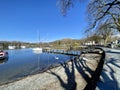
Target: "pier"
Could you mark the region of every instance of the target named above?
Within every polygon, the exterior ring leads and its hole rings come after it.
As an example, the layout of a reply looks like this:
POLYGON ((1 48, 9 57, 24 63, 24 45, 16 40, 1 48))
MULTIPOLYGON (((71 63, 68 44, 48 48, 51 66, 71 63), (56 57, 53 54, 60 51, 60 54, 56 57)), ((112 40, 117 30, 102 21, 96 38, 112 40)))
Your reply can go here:
POLYGON ((51 49, 47 50, 46 48, 45 52, 49 53, 62 54, 67 55, 78 56, 82 53, 80 51, 70 50, 61 50, 51 49))

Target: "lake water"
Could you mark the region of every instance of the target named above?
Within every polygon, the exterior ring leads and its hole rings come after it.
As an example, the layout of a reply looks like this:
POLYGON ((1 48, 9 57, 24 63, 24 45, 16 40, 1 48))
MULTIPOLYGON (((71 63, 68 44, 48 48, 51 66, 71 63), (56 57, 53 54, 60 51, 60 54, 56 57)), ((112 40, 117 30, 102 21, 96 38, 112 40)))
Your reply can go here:
POLYGON ((9 56, 8 61, 7 59, 5 60, 0 60, 0 85, 16 80, 32 74, 38 73, 51 67, 51 66, 55 66, 59 64, 60 63, 65 62, 69 60, 74 57, 60 54, 43 53, 36 53, 31 50, 33 49, 21 49, 19 50, 8 50, 9 56))

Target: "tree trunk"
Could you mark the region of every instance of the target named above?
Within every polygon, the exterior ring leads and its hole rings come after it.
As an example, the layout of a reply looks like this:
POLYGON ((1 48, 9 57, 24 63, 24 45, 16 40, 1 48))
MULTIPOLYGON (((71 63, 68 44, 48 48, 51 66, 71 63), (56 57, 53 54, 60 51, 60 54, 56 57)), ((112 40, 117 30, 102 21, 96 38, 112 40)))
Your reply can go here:
POLYGON ((108 38, 104 39, 104 44, 106 47, 108 40, 108 38))

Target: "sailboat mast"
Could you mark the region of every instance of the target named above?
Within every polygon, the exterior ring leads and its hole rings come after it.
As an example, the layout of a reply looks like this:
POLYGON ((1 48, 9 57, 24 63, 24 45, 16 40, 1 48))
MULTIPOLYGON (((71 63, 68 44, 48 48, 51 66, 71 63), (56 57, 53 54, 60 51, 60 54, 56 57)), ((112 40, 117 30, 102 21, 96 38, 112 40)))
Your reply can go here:
POLYGON ((40 34, 38 29, 37 33, 38 35, 37 39, 38 37, 38 45, 40 48, 40 34))

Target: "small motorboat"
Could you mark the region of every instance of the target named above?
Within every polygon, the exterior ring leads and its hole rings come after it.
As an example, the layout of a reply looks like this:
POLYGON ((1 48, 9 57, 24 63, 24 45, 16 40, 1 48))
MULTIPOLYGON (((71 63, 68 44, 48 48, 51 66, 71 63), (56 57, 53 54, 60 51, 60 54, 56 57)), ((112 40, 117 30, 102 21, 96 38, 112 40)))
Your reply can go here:
POLYGON ((5 51, 0 50, 0 59, 4 59, 8 58, 8 52, 3 52, 5 51))

